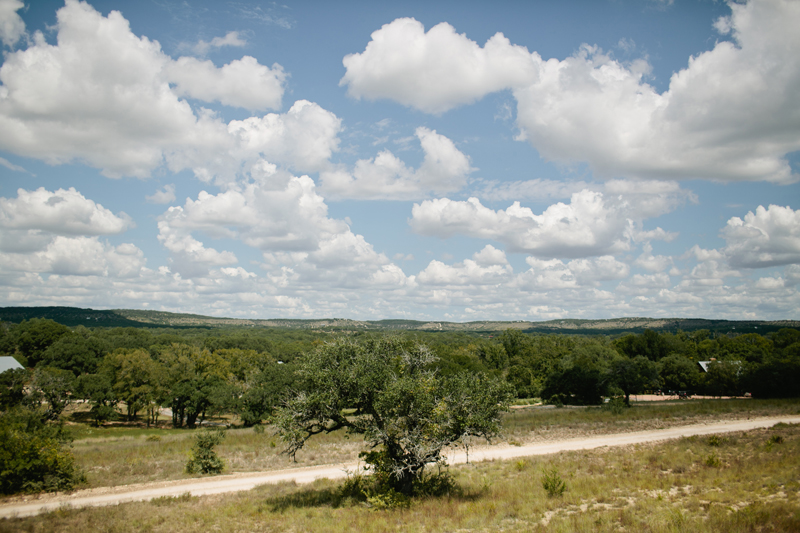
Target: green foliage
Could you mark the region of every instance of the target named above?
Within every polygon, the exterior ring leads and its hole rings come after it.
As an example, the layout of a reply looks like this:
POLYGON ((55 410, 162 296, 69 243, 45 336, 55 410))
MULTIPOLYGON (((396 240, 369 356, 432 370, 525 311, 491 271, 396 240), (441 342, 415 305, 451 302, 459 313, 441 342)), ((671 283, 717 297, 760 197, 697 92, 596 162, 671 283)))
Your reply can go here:
POLYGON ((742 364, 738 361, 717 361, 709 364, 708 369, 701 381, 701 389, 705 394, 715 396, 741 396, 740 377, 743 369, 742 364))
POLYGON ((217 353, 194 346, 183 344, 173 344, 161 352, 158 360, 166 369, 166 392, 173 415, 173 425, 181 428, 184 424, 193 429, 198 420, 202 423, 208 412, 216 408, 215 400, 227 397, 227 392, 231 387, 230 380, 231 376, 230 363, 217 353))
POLYGON ((741 384, 739 388, 751 393, 753 397, 762 398, 800 398, 800 355, 795 356, 786 356, 779 358, 769 358, 764 364, 751 366, 747 370, 741 379, 741 384))
POLYGON ((86 388, 92 393, 93 404, 97 407, 98 413, 107 410, 102 407, 114 406, 118 402, 123 402, 127 409, 127 420, 133 420, 140 411, 146 411, 148 427, 156 421, 160 400, 165 394, 166 371, 163 366, 153 359, 148 352, 142 349, 119 349, 105 357, 100 365, 96 383, 86 388))
POLYGON ((295 372, 294 365, 273 363, 266 366, 258 373, 249 375, 244 381, 239 384, 239 392, 235 408, 246 428, 259 424, 263 421, 269 419, 282 398, 287 394, 289 389, 295 381, 295 372))
POLYGON ((411 500, 408 496, 399 492, 392 488, 390 488, 383 491, 372 493, 365 498, 368 505, 377 510, 384 510, 410 507, 411 500))
POLYGON ((615 415, 619 415, 623 413, 626 408, 630 406, 626 404, 622 396, 612 396, 607 403, 604 404, 604 408, 610 412, 615 415))
POLYGON ((508 387, 480 375, 439 377, 431 368, 437 359, 426 346, 408 342, 396 337, 372 337, 359 342, 344 338, 325 344, 307 355, 299 366, 300 391, 286 401, 274 418, 278 431, 288 445, 287 453, 294 456, 311 436, 346 428, 352 433, 364 435, 372 450, 362 454, 380 482, 405 495, 413 494, 415 481, 419 480, 427 464, 443 464, 442 448, 470 435, 490 438, 499 431, 499 413, 506 409, 510 394, 508 387))
POLYGON ((27 366, 34 367, 43 359, 45 351, 61 337, 71 333, 69 328, 54 321, 47 319, 35 318, 23 321, 12 329, 10 333, 11 341, 20 355, 27 359, 27 366))
POLYGON ((584 343, 574 349, 570 355, 563 358, 551 373, 547 377, 541 396, 554 404, 593 405, 601 404, 608 390, 608 380, 607 376, 609 362, 614 358, 619 356, 610 348, 598 343, 584 343))
POLYGON ((658 370, 656 364, 651 360, 641 355, 632 359, 622 356, 615 357, 610 363, 608 373, 609 379, 609 383, 617 387, 623 391, 625 404, 630 406, 630 394, 638 394, 647 390, 657 388, 659 381, 658 370))
POLYGON ((76 383, 74 375, 68 370, 46 367, 37 367, 34 372, 29 399, 40 406, 46 407, 45 416, 50 420, 56 420, 71 401, 76 383))
POLYGON ((113 385, 112 376, 105 372, 97 374, 86 374, 79 377, 76 386, 76 391, 78 395, 85 399, 89 400, 92 406, 90 412, 97 428, 107 421, 115 419, 117 415, 116 406, 119 400, 114 390, 113 385))
POLYGON ((667 356, 670 350, 670 346, 665 335, 661 335, 653 330, 647 329, 641 335, 629 334, 622 337, 614 343, 617 350, 620 353, 632 359, 638 356, 642 356, 652 361, 658 361, 667 356))
POLYGON ((696 361, 693 361, 682 355, 673 353, 659 361, 658 366, 663 388, 674 391, 685 390, 695 390, 699 382, 701 375, 699 366, 696 361))
POLYGON ((220 429, 214 429, 212 430, 200 430, 196 436, 195 442, 192 448, 190 458, 186 466, 187 473, 218 474, 222 472, 224 468, 224 461, 219 457, 214 449, 215 446, 221 443, 225 436, 224 432, 220 429))
POLYGON ((567 489, 565 481, 563 480, 556 468, 550 468, 543 471, 541 482, 543 488, 550 498, 562 496, 567 489))
POLYGON ((768 443, 773 444, 781 444, 784 442, 784 438, 780 435, 771 435, 768 440, 768 443))
POLYGON ((85 479, 75 464, 74 458, 68 446, 71 440, 61 424, 53 424, 46 421, 46 413, 42 410, 36 410, 25 407, 16 407, 0 414, 0 494, 12 494, 21 492, 60 491, 70 490, 85 479))
POLYGON ((87 328, 81 328, 87 336, 76 333, 71 333, 63 335, 46 349, 42 355, 41 364, 52 367, 71 371, 77 376, 94 373, 103 357, 108 350, 108 346, 97 337, 89 336, 87 328))
POLYGON ((18 405, 22 404, 26 397, 26 392, 25 388, 30 380, 30 372, 25 369, 10 369, 0 373, 0 410, 6 410, 18 405))

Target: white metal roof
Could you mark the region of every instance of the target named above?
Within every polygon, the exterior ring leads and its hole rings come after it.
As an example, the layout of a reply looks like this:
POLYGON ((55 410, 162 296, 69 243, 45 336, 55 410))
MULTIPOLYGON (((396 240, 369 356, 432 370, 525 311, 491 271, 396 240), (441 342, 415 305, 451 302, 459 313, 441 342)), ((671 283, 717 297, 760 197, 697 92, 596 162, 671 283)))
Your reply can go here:
POLYGON ((0 356, 0 373, 13 369, 22 369, 24 368, 14 357, 10 356, 0 356))

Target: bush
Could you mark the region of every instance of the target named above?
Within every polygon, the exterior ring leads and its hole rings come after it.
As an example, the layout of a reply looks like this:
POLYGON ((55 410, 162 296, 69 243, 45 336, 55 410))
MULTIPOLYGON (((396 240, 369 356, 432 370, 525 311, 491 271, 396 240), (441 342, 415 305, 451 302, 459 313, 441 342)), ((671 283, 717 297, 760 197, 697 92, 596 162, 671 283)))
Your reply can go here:
POLYGON ((224 461, 219 457, 213 447, 217 445, 224 439, 225 435, 221 429, 203 430, 198 433, 192 449, 190 458, 186 466, 187 473, 216 474, 221 473, 224 468, 224 461))
POLYGON ((604 408, 610 412, 615 415, 619 415, 623 413, 625 409, 629 407, 629 405, 626 405, 624 397, 620 396, 615 396, 610 398, 608 402, 604 404, 604 408))
POLYGON ((85 477, 76 466, 73 456, 67 445, 71 440, 61 424, 51 424, 46 421, 46 415, 40 410, 35 410, 23 407, 17 407, 0 415, 0 494, 12 494, 22 492, 61 491, 72 490, 76 485, 85 481, 85 477))
POLYGON ((558 472, 555 468, 552 468, 544 471, 541 482, 543 487, 547 493, 549 497, 561 497, 566 490, 566 484, 558 472))

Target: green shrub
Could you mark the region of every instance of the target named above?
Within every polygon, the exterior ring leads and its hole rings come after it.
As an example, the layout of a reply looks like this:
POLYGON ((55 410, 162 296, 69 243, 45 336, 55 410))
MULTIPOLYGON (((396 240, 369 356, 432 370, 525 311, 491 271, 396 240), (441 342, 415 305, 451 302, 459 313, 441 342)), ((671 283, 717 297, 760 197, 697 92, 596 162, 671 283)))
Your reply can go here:
POLYGON ((0 494, 12 494, 21 492, 66 491, 85 481, 85 477, 76 466, 74 458, 68 446, 71 439, 61 424, 48 423, 44 411, 22 407, 17 407, 0 415, 0 494))
POLYGON ((373 495, 367 496, 367 503, 374 509, 379 510, 401 508, 406 508, 410 506, 410 498, 402 493, 398 492, 392 488, 381 492, 374 493, 373 495))
POLYGON ((373 490, 373 480, 368 476, 358 471, 354 472, 347 472, 347 477, 340 487, 339 490, 341 498, 345 500, 366 501, 367 496, 373 490))
POLYGON ((224 468, 224 461, 219 457, 213 447, 217 445, 224 439, 225 435, 221 429, 215 429, 213 430, 203 430, 198 433, 192 449, 190 458, 186 466, 186 471, 191 474, 197 473, 206 474, 220 474, 224 468))
POLYGON ((460 490, 451 474, 446 470, 440 470, 435 473, 424 473, 414 481, 414 486, 413 495, 418 496, 439 497, 454 494, 459 494, 460 490))
POLYGON ((566 484, 558 472, 555 468, 551 468, 544 471, 541 482, 542 482, 542 486, 547 493, 549 497, 561 497, 566 490, 566 484))
POLYGON ((626 408, 629 407, 625 402, 624 396, 613 396, 608 402, 604 404, 604 408, 610 412, 615 415, 619 415, 623 413, 626 408))
POLYGON ((785 441, 781 435, 772 435, 768 440, 769 443, 774 444, 781 444, 785 441))

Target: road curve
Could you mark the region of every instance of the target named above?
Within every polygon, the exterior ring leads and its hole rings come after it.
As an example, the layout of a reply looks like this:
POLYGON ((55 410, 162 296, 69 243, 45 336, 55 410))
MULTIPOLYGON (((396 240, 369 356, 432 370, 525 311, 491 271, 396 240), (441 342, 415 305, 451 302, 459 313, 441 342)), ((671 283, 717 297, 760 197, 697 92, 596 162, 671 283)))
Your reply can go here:
MULTIPOLYGON (((345 477, 347 471, 357 468, 355 463, 327 465, 263 472, 217 476, 208 478, 160 482, 83 490, 68 494, 46 495, 38 496, 32 501, 16 501, 0 505, 0 518, 31 516, 63 508, 79 508, 93 506, 104 506, 136 501, 144 501, 162 497, 173 497, 188 493, 197 496, 249 490, 259 485, 287 481, 299 483, 309 483, 322 478, 336 479, 345 477)), ((519 446, 499 445, 470 450, 469 461, 501 460, 527 456, 552 454, 564 451, 585 450, 608 446, 618 446, 654 442, 683 437, 749 430, 770 427, 781 422, 795 424, 800 423, 800 416, 782 416, 673 427, 657 430, 601 435, 519 446)), ((464 451, 459 449, 450 453, 447 460, 451 465, 467 462, 464 451)))

